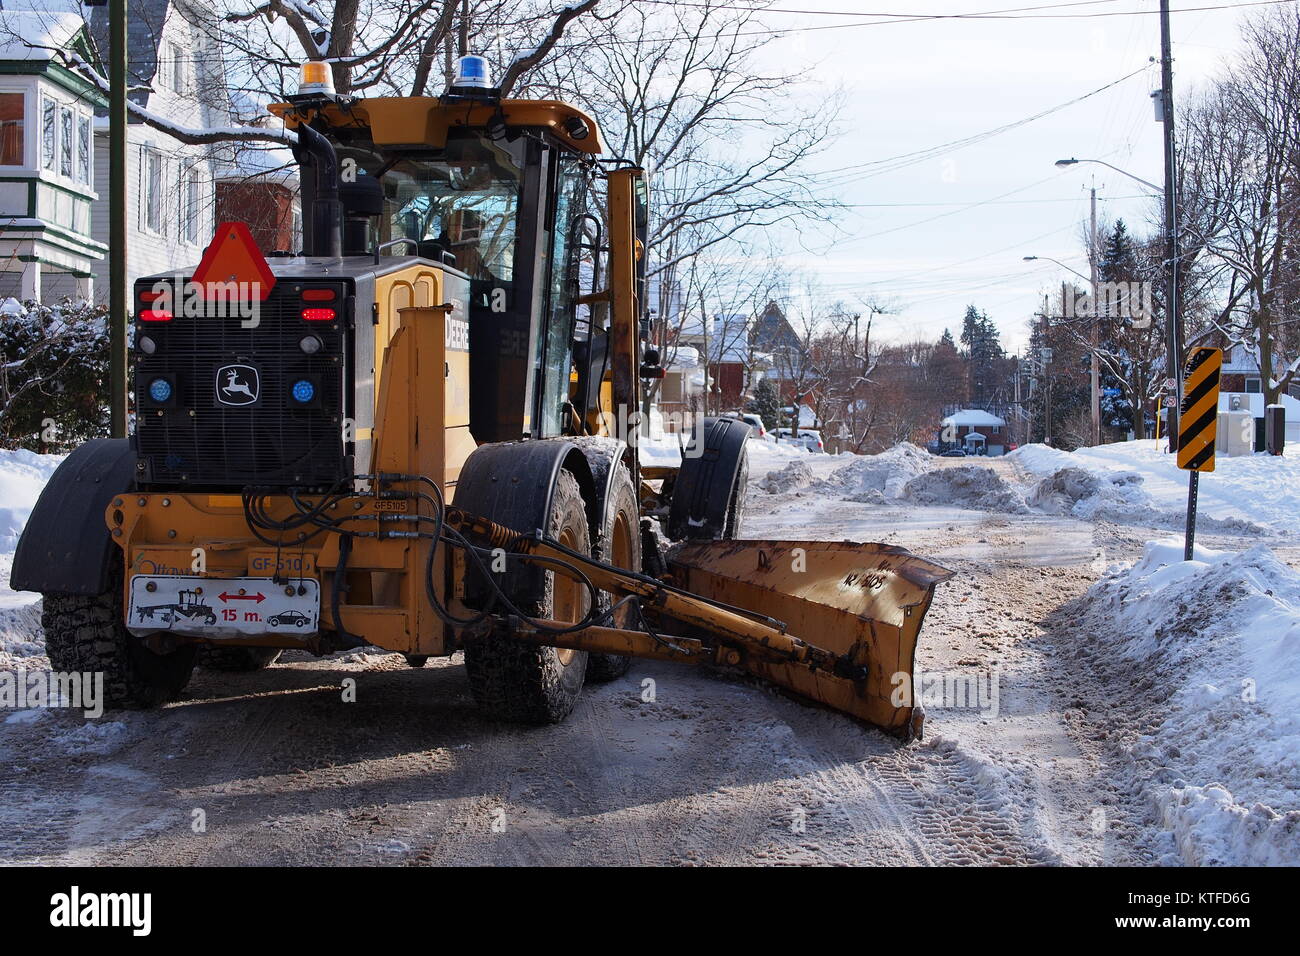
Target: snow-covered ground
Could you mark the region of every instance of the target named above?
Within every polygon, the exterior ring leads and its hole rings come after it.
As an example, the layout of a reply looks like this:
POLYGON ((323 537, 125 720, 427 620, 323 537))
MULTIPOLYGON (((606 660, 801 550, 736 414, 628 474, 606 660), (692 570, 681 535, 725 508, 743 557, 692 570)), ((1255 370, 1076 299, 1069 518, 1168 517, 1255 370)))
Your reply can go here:
MULTIPOLYGON (((1079 669, 1062 683, 1087 699, 1084 713, 1100 709, 1098 733, 1115 747, 1115 785, 1145 807, 1148 825, 1135 839, 1155 861, 1198 864, 1300 864, 1300 575, 1269 548, 1295 548, 1300 527, 1300 447, 1291 446, 1287 456, 1219 459, 1217 472, 1202 474, 1199 531, 1233 544, 1232 551, 1197 548, 1195 561, 1182 561, 1182 539, 1147 541, 1138 560, 1107 565, 1106 549, 1096 551, 1102 577, 1083 595, 1066 603, 1053 632, 1055 650, 1079 669)), ((796 525, 823 534, 863 539, 889 528, 889 541, 902 543, 928 529, 935 515, 954 533, 980 521, 979 512, 1009 515, 1026 529, 1050 516, 1091 526, 1132 528, 1145 538, 1154 529, 1182 529, 1188 476, 1150 442, 1133 442, 1068 453, 1033 444, 1004 459, 936 459, 915 446, 901 445, 879 455, 856 458, 809 458, 773 468, 751 485, 749 533, 772 537, 780 526, 796 525)), ((1009 567, 1028 559, 1026 553, 989 547, 980 556, 1009 567)), ((980 751, 978 728, 972 728, 955 744, 965 751, 980 751)), ((1063 548, 1050 559, 1064 564, 1069 526, 1061 525, 1063 548)))
MULTIPOLYGON (((1177 468, 1175 457, 1159 450, 1155 439, 1104 445, 1065 452, 1039 444, 1026 445, 1007 457, 1029 476, 1046 479, 1063 469, 1078 468, 1102 479, 1106 492, 1073 511, 1079 517, 1099 516, 1124 522, 1149 523, 1160 527, 1171 515, 1178 524, 1187 506, 1188 473, 1177 468)), ((1223 530, 1251 530, 1255 528, 1292 535, 1300 534, 1300 443, 1291 443, 1280 458, 1263 453, 1231 458, 1218 456, 1215 471, 1200 474, 1197 514, 1223 530)))
POLYGON ((1192 561, 1184 561, 1182 539, 1148 543, 1139 562, 1114 567, 1087 592, 1075 633, 1086 638, 1063 647, 1103 678, 1118 746, 1129 759, 1124 771, 1133 792, 1140 792, 1173 842, 1164 853, 1189 864, 1294 865, 1300 861, 1300 576, 1262 544, 1241 552, 1219 552, 1197 547, 1192 561))
POLYGON ((0 450, 0 670, 18 666, 45 666, 43 637, 39 625, 39 596, 28 592, 14 592, 9 587, 10 570, 18 539, 45 483, 64 457, 59 455, 40 455, 24 450, 0 450))
MULTIPOLYGON (((275 817, 277 768, 310 764, 324 725, 328 768, 338 767, 340 747, 359 787, 385 787, 374 830, 427 849, 431 860, 496 861, 493 841, 464 838, 450 852, 424 832, 428 801, 427 787, 405 795, 392 764, 424 759, 431 734, 447 733, 446 780, 470 794, 496 793, 516 821, 541 811, 529 833, 553 860, 602 861, 633 831, 628 859, 739 862, 1097 863, 1300 864, 1300 617, 1298 447, 1284 457, 1229 458, 1202 479, 1202 537, 1215 547, 1183 563, 1180 543, 1161 540, 1180 525, 1187 478, 1147 441, 1067 453, 1032 445, 1005 459, 939 459, 908 443, 876 456, 827 455, 752 439, 744 536, 875 540, 904 545, 959 572, 939 592, 924 629, 918 666, 928 671, 982 676, 1000 683, 998 712, 934 708, 923 745, 901 748, 832 714, 667 665, 640 664, 628 680, 590 689, 570 723, 536 733, 590 772, 577 796, 543 764, 521 794, 512 777, 537 738, 479 725, 453 662, 433 662, 426 678, 389 653, 313 661, 300 656, 238 684, 264 702, 225 752, 231 675, 199 675, 181 704, 155 712, 127 712, 100 725, 63 712, 18 712, 0 723, 0 758, 26 761, 15 800, 61 808, 89 802, 142 818, 132 845, 140 863, 190 859, 190 834, 147 842, 172 810, 159 795, 208 785, 211 749, 247 784, 243 796, 275 817), (340 669, 380 683, 410 732, 375 752, 353 738, 355 716, 333 710, 335 696, 280 692, 334 685, 340 669), (63 754, 101 755, 67 796, 63 754), (652 673, 672 706, 645 708, 637 681, 652 673), (624 773, 664 791, 653 799, 618 790, 624 773), (790 844, 783 819, 807 811, 809 835, 790 844), (123 798, 96 775, 102 763, 104 779, 145 781, 123 798), (192 766, 174 761, 174 735, 196 756, 192 766)), ((313 833, 351 840, 351 789, 344 787, 334 809, 302 805, 275 830, 241 828, 239 812, 208 851, 210 861, 312 860, 318 851, 313 833)), ((0 451, 0 585, 5 585, 17 536, 58 457, 0 451)), ((37 596, 0 589, 0 669, 45 668, 37 596)), ((82 850, 68 851, 60 831, 0 833, 0 858, 115 859, 114 834, 97 834, 79 813, 82 850)), ((478 816, 453 798, 439 804, 436 832, 476 832, 478 816)), ((646 464, 677 461, 676 443, 661 439, 642 449, 646 464)))

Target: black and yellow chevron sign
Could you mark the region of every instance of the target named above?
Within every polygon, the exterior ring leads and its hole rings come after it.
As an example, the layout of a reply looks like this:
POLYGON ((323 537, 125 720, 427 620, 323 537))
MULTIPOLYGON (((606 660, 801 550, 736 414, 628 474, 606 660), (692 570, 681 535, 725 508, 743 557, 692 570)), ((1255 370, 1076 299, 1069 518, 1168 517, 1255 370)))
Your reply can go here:
POLYGON ((1215 471, 1215 449, 1222 360, 1222 350, 1217 348, 1199 347, 1192 351, 1184 368, 1183 381, 1183 396, 1180 408, 1177 462, 1179 468, 1205 472, 1215 471))

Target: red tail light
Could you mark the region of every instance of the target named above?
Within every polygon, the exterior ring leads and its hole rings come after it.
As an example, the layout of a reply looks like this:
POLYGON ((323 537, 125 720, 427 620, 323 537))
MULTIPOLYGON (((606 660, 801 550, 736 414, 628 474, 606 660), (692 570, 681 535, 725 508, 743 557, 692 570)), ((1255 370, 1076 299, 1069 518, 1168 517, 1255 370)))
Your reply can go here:
POLYGON ((138 314, 139 320, 143 322, 170 322, 173 318, 173 313, 169 311, 150 309, 140 310, 138 314))
POLYGON ((311 322, 333 321, 336 317, 336 311, 332 308, 304 308, 301 313, 303 320, 311 322))
POLYGON ((337 295, 335 289, 325 288, 304 289, 301 296, 304 301, 332 301, 336 299, 337 295))
POLYGON ((140 299, 144 302, 151 303, 164 296, 164 292, 154 291, 148 291, 140 292, 140 299))

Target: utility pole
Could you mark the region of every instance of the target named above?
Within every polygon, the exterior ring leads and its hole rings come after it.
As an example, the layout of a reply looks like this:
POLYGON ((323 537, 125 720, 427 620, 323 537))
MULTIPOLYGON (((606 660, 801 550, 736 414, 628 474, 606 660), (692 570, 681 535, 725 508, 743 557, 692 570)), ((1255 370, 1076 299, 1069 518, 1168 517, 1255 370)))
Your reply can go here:
POLYGON ((126 167, 127 107, 127 0, 109 0, 110 88, 109 102, 110 184, 109 272, 110 300, 109 322, 110 330, 109 395, 111 436, 124 439, 127 434, 127 319, 129 305, 127 296, 126 167))
POLYGON ((1099 344, 1099 313, 1097 251, 1097 199, 1095 185, 1090 191, 1091 197, 1090 231, 1090 289, 1092 308, 1090 377, 1091 389, 1091 408, 1092 443, 1095 447, 1101 443, 1100 430, 1100 373, 1098 352, 1099 344))
MULTIPOLYGON (((1054 356, 1050 344, 1050 299, 1045 294, 1042 317, 1043 323, 1043 340, 1045 344, 1041 348, 1039 358, 1043 369, 1044 389, 1044 445, 1053 446, 1052 423, 1052 396, 1050 368, 1052 360, 1054 356)), ((1062 287, 1062 302, 1064 305, 1065 288, 1063 282, 1062 287)))
POLYGON ((1176 452, 1178 445, 1178 400, 1182 393, 1182 374, 1183 334, 1178 298, 1177 270, 1179 261, 1175 153, 1175 132, 1172 87, 1172 62, 1169 0, 1160 0, 1162 86, 1161 95, 1161 117, 1164 141, 1164 209, 1167 265, 1166 282, 1167 365, 1166 372, 1167 431, 1170 453, 1176 452))

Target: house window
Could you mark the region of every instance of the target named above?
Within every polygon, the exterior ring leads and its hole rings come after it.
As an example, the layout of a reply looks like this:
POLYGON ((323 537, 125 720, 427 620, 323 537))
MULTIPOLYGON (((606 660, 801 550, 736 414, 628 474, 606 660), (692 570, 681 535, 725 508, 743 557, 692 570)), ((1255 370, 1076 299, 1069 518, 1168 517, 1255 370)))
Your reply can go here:
POLYGON ((161 154, 153 150, 143 149, 143 172, 144 186, 142 200, 144 207, 144 227, 155 234, 162 234, 163 160, 161 154))
POLYGON ((185 63, 180 45, 169 43, 168 47, 170 58, 170 84, 173 90, 178 93, 186 93, 188 89, 186 78, 185 63))
POLYGON ((74 170, 74 115, 72 109, 66 106, 61 106, 59 119, 60 151, 59 171, 64 177, 72 178, 74 170))
POLYGON ((53 171, 55 167, 57 148, 57 105, 53 100, 46 98, 42 100, 42 168, 53 171))
POLYGON ((77 180, 89 186, 92 182, 92 159, 93 140, 90 116, 80 115, 77 119, 77 180))
POLYGON ((191 243, 197 243, 199 239, 199 215, 201 195, 200 183, 198 173, 193 170, 183 175, 184 192, 181 198, 182 205, 181 216, 181 235, 184 240, 191 243))
POLYGON ((1250 393, 1261 393, 1261 378, 1248 378, 1245 379, 1244 388, 1245 392, 1250 393))
POLYGON ((0 93, 0 166, 24 166, 24 140, 25 98, 23 93, 0 93))

